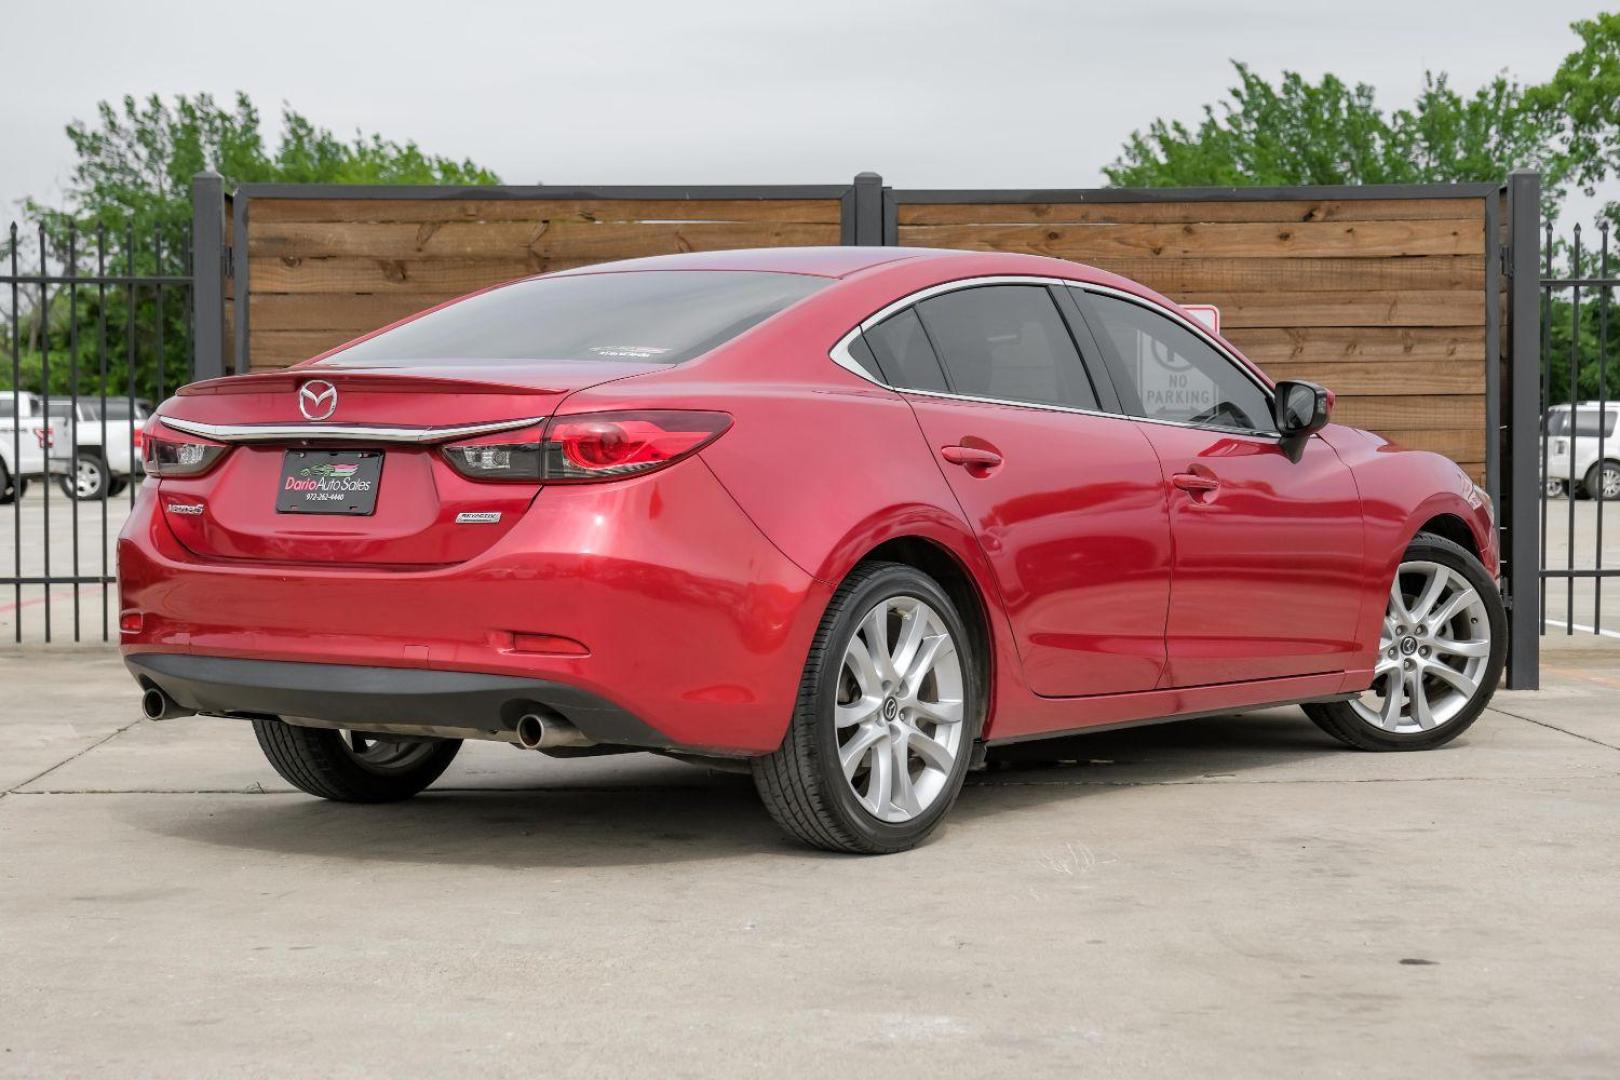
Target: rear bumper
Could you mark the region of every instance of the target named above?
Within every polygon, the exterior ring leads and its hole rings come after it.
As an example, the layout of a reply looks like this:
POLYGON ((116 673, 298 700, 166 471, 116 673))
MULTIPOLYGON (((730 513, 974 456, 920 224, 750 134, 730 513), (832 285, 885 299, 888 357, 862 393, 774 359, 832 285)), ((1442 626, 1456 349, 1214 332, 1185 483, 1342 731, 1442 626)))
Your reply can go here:
POLYGON ((671 739, 614 704, 563 683, 517 676, 133 652, 125 657, 126 666, 143 686, 157 686, 179 705, 198 712, 308 718, 355 729, 385 728, 463 729, 466 736, 510 741, 519 717, 538 706, 561 715, 594 742, 650 748, 672 747, 671 739))
POLYGON ((812 636, 833 588, 811 578, 779 552, 729 498, 702 461, 694 459, 645 477, 611 484, 549 487, 497 543, 465 562, 422 570, 199 558, 181 545, 160 512, 156 481, 147 480, 119 541, 121 645, 132 670, 163 688, 181 705, 211 712, 306 716, 335 722, 391 714, 422 724, 442 706, 460 715, 486 716, 519 699, 549 705, 597 741, 735 755, 765 754, 778 747, 792 713, 812 636), (200 664, 204 660, 276 662, 268 667, 200 664), (543 651, 559 638, 574 645, 566 651, 543 651))

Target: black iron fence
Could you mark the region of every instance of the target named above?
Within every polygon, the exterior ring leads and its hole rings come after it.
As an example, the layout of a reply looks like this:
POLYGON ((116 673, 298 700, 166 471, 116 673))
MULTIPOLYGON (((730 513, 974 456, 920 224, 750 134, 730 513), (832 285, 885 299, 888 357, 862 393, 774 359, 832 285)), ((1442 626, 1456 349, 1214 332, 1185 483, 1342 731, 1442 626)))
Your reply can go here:
POLYGON ((1614 552, 1605 566, 1605 519, 1610 516, 1608 542, 1616 541, 1620 518, 1611 508, 1620 501, 1620 403, 1612 400, 1620 363, 1620 333, 1610 333, 1612 292, 1620 281, 1611 262, 1611 224, 1605 220, 1593 233, 1576 224, 1565 239, 1555 235, 1551 222, 1545 226, 1542 248, 1541 321, 1540 533, 1542 556, 1539 618, 1541 631, 1620 637, 1620 618, 1615 617, 1615 590, 1610 590, 1607 616, 1603 586, 1606 579, 1620 576, 1614 552))
POLYGON ((9 304, 5 313, 6 356, 0 372, 0 515, 12 557, 0 569, 0 632, 16 641, 116 641, 117 630, 113 544, 140 480, 143 424, 152 407, 193 374, 191 226, 109 227, 48 219, 25 228, 10 226, 0 264, 0 302, 9 304))

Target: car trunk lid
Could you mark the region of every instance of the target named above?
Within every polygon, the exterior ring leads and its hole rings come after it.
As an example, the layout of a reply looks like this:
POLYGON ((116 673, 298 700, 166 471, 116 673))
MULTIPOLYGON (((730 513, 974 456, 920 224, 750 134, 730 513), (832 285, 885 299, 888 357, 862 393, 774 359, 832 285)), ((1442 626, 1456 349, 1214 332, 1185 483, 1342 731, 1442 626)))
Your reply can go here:
POLYGON ((157 492, 164 519, 183 545, 199 557, 279 563, 417 568, 459 563, 487 549, 513 526, 538 493, 537 483, 476 481, 461 475, 443 459, 441 446, 505 427, 516 441, 538 440, 540 426, 572 391, 655 369, 657 365, 592 361, 417 365, 407 369, 331 369, 315 364, 288 371, 206 381, 189 387, 165 406, 157 426, 232 446, 215 467, 197 478, 164 477, 157 492), (331 508, 297 498, 297 487, 319 488, 318 497, 334 499, 331 508), (317 512, 290 512, 294 502, 317 512))

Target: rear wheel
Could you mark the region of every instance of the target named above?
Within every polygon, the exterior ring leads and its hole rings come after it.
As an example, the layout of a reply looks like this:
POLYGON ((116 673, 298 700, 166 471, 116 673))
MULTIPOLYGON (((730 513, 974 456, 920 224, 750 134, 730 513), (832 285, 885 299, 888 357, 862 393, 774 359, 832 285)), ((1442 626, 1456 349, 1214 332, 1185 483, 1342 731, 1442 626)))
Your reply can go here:
POLYGON ((5 466, 3 462, 0 462, 0 505, 8 505, 16 502, 25 496, 29 481, 25 478, 14 479, 5 466))
POLYGON ((1588 472, 1583 482, 1584 497, 1595 498, 1600 494, 1604 500, 1620 499, 1620 462, 1602 461, 1594 464, 1588 472))
POLYGON ((1441 746, 1460 735, 1487 706, 1499 682, 1506 651, 1506 617, 1497 587, 1478 560, 1461 546, 1436 536, 1419 534, 1408 547, 1389 592, 1372 687, 1352 701, 1307 704, 1304 711, 1327 733, 1355 748, 1370 750, 1419 750, 1441 746))
POLYGON ((295 726, 274 718, 253 720, 254 731, 267 760, 285 780, 309 794, 334 801, 374 803, 404 800, 426 788, 443 773, 460 749, 460 739, 399 739, 353 732, 295 726))
POLYGON ((82 452, 76 455, 73 472, 62 475, 59 479, 60 486, 64 493, 74 500, 102 500, 108 496, 111 488, 110 476, 106 463, 97 453, 82 452))
POLYGON ((801 684, 797 708, 780 749, 752 763, 756 785, 771 815, 791 836, 826 850, 872 854, 900 851, 916 845, 938 826, 960 791, 980 729, 984 700, 970 637, 952 601, 934 580, 907 565, 875 562, 858 568, 837 591, 815 639, 801 684))

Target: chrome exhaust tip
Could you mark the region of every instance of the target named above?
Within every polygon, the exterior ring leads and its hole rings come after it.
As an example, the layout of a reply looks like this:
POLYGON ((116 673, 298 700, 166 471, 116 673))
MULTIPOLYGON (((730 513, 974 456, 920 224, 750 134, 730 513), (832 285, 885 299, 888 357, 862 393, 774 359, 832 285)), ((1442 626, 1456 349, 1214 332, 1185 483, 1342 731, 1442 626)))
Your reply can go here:
POLYGON ((527 712, 517 720, 515 733, 518 744, 525 749, 542 750, 564 747, 587 747, 595 744, 577 728, 555 713, 527 712))
POLYGON ((150 720, 160 720, 195 715, 195 711, 178 705, 160 689, 156 687, 149 687, 142 693, 141 704, 143 715, 150 720))

